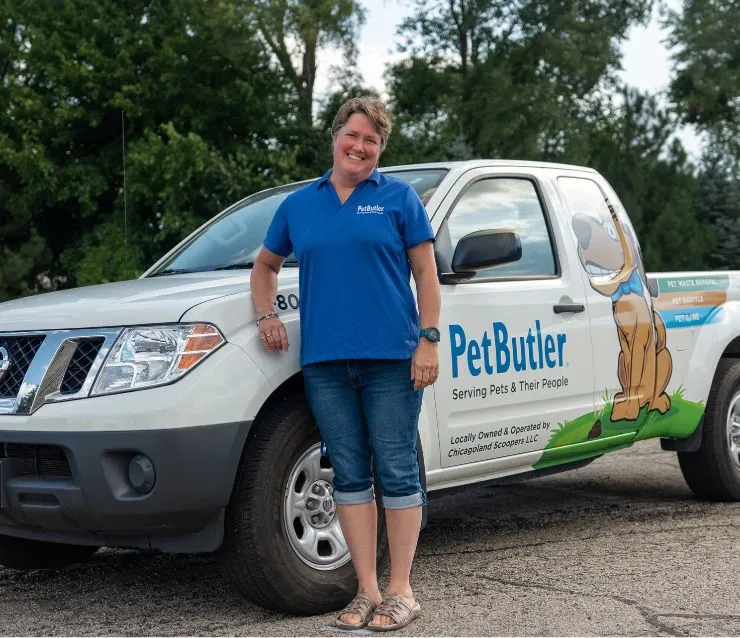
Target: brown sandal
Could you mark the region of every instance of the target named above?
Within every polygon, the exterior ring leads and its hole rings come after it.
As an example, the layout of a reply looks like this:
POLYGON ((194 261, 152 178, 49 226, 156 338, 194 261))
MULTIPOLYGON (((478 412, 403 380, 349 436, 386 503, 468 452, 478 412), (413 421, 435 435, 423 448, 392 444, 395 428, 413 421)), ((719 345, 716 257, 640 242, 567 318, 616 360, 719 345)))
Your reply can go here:
POLYGON ((385 625, 376 625, 368 624, 367 629, 374 631, 391 631, 403 628, 421 615, 421 609, 419 603, 415 602, 413 607, 401 596, 394 595, 386 597, 383 601, 376 609, 374 615, 382 615, 390 618, 395 622, 385 625))
POLYGON ((355 597, 339 614, 335 622, 335 626, 342 629, 354 630, 363 628, 367 626, 373 616, 375 611, 378 606, 369 598, 360 594, 355 597), (361 618, 360 623, 346 623, 339 620, 344 614, 358 614, 361 618))

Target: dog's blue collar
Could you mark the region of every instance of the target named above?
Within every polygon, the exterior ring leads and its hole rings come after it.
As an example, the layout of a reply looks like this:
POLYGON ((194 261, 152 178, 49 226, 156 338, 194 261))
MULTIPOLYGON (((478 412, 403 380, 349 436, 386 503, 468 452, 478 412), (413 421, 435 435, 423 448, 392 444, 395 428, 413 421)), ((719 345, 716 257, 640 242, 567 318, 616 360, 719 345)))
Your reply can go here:
POLYGON ((623 296, 627 294, 634 293, 642 297, 644 293, 644 286, 637 269, 635 269, 628 280, 622 283, 612 295, 611 298, 614 304, 623 296))

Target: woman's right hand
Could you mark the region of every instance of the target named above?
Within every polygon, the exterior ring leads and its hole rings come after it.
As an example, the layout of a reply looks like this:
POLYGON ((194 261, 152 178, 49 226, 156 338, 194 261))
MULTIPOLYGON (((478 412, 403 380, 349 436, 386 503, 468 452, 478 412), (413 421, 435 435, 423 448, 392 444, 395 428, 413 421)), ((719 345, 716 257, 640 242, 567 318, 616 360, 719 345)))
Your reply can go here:
POLYGON ((277 350, 284 351, 288 351, 289 346, 287 332, 283 323, 278 317, 272 317, 262 320, 259 324, 258 328, 260 335, 260 340, 267 351, 273 351, 277 350))

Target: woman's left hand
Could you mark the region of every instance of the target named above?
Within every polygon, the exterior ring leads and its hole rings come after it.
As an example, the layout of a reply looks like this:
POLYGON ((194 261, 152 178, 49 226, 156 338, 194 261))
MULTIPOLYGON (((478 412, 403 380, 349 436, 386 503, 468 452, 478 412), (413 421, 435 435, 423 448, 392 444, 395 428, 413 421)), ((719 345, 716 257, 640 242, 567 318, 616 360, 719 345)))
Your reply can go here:
POLYGON ((438 349, 438 345, 422 338, 412 357, 411 374, 411 380, 414 381, 414 388, 418 389, 426 387, 434 383, 437 379, 439 371, 438 349))

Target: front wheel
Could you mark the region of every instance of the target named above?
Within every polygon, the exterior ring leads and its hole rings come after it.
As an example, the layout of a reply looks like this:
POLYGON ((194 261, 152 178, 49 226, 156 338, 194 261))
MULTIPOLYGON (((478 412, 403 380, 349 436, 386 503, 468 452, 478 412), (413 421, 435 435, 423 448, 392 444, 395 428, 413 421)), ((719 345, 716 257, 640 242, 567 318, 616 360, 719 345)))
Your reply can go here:
POLYGON ((699 498, 714 501, 740 501, 740 361, 733 359, 722 359, 718 365, 708 399, 704 416, 701 448, 695 452, 678 452, 678 460, 685 479, 691 490, 699 498))
POLYGON ((34 540, 0 535, 0 566, 21 570, 57 568, 88 560, 99 548, 95 546, 74 545, 34 540))
MULTIPOLYGON (((248 436, 227 512, 224 544, 219 552, 219 559, 227 576, 241 594, 254 603, 275 611, 303 614, 317 614, 343 608, 356 593, 357 583, 349 552, 338 521, 331 486, 333 472, 326 458, 321 456, 319 435, 304 396, 285 399, 257 422, 248 436)), ((378 524, 378 564, 380 572, 389 558, 383 513, 381 507, 378 524)))

